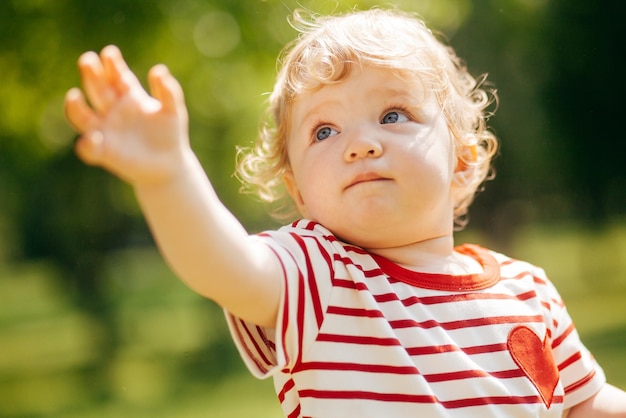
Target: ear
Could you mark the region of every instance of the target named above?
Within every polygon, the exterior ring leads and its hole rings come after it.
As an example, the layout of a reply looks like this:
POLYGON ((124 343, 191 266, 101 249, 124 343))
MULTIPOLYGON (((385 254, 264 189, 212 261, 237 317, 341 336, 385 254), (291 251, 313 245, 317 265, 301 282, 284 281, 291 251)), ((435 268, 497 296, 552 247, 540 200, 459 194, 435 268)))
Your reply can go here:
POLYGON ((471 145, 467 146, 464 146, 457 158, 457 164, 454 171, 454 175, 452 184, 453 188, 463 189, 469 185, 474 177, 476 166, 472 163, 478 162, 478 150, 476 145, 471 145))
POLYGON ((298 187, 293 171, 291 169, 287 169, 283 176, 283 181, 289 194, 293 201, 296 205, 300 213, 303 217, 307 218, 306 206, 303 199, 298 187))
POLYGON ((460 155, 458 156, 457 161, 457 165, 455 169, 455 173, 462 172, 470 168, 469 162, 474 162, 478 161, 478 152, 477 145, 472 145, 468 146, 464 146, 462 151, 460 155))

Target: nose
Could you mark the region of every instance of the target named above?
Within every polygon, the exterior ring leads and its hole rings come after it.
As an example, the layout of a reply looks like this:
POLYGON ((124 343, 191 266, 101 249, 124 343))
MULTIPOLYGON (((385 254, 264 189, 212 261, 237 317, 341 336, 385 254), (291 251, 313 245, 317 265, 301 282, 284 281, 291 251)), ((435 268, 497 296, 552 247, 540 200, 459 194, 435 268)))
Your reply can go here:
POLYGON ((381 156, 383 151, 382 144, 375 136, 375 134, 362 132, 362 130, 358 130, 349 137, 344 153, 344 158, 346 162, 352 162, 364 158, 377 158, 381 156))

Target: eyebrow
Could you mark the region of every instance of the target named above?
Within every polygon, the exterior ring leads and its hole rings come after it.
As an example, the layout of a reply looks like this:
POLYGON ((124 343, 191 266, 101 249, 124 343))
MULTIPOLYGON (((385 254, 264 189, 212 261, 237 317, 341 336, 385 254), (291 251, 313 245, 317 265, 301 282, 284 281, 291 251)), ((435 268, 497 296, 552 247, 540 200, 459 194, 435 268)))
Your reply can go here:
POLYGON ((309 109, 303 116, 301 120, 299 121, 300 125, 307 125, 313 122, 309 122, 316 119, 321 114, 323 109, 329 106, 343 106, 343 103, 339 100, 331 100, 329 101, 325 101, 317 104, 313 107, 309 109))
POLYGON ((407 89, 385 88, 374 89, 372 92, 382 97, 388 97, 401 100, 407 101, 417 106, 423 104, 426 98, 421 90, 418 95, 411 91, 411 88, 405 88, 407 89))
MULTIPOLYGON (((396 100, 406 102, 412 107, 419 109, 423 109, 424 101, 426 100, 421 91, 420 92, 420 97, 416 97, 416 95, 411 93, 411 88, 407 87, 401 89, 397 88, 381 87, 372 90, 371 96, 385 100, 394 101, 396 100)), ((300 127, 306 127, 313 123, 315 123, 317 118, 319 118, 324 108, 331 106, 345 106, 344 102, 340 100, 331 100, 318 103, 307 111, 298 123, 300 127)))

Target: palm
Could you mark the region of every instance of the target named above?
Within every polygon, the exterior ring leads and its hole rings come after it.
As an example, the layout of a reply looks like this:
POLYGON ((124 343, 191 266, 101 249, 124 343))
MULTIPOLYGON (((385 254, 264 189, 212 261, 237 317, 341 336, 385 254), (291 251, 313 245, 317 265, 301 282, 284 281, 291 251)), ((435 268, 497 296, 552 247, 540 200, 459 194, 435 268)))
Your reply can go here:
POLYGON ((129 92, 126 96, 122 97, 101 120, 100 126, 103 137, 107 140, 103 143, 103 166, 131 183, 140 183, 154 181, 173 175, 181 144, 181 135, 184 135, 184 124, 179 121, 176 115, 167 112, 156 99, 148 97, 144 91, 140 98, 138 93, 129 92))

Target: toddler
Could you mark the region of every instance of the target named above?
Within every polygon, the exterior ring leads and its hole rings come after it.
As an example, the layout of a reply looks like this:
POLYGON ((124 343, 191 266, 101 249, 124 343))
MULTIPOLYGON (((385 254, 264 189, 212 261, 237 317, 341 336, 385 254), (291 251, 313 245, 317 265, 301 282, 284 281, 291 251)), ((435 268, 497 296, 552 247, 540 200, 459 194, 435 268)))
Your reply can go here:
POLYGON ((116 47, 108 46, 99 55, 88 51, 78 61, 85 94, 73 88, 66 97, 66 116, 81 135, 76 151, 86 163, 103 167, 131 184, 161 251, 171 267, 193 290, 223 306, 236 345, 251 372, 259 378, 271 376, 286 417, 561 417, 626 416, 626 394, 605 382, 604 374, 582 343, 560 297, 541 269, 475 245, 454 246, 453 230, 465 224, 467 210, 479 185, 488 177, 498 141, 486 127, 485 110, 491 99, 479 80, 471 76, 452 50, 437 39, 417 17, 394 10, 376 9, 313 19, 294 18, 302 33, 286 50, 269 105, 268 118, 255 148, 239 155, 239 175, 266 200, 276 200, 286 193, 299 212, 300 219, 278 230, 250 236, 219 200, 189 144, 186 109, 181 88, 163 64, 155 66, 149 73, 150 96, 145 92, 116 47))

